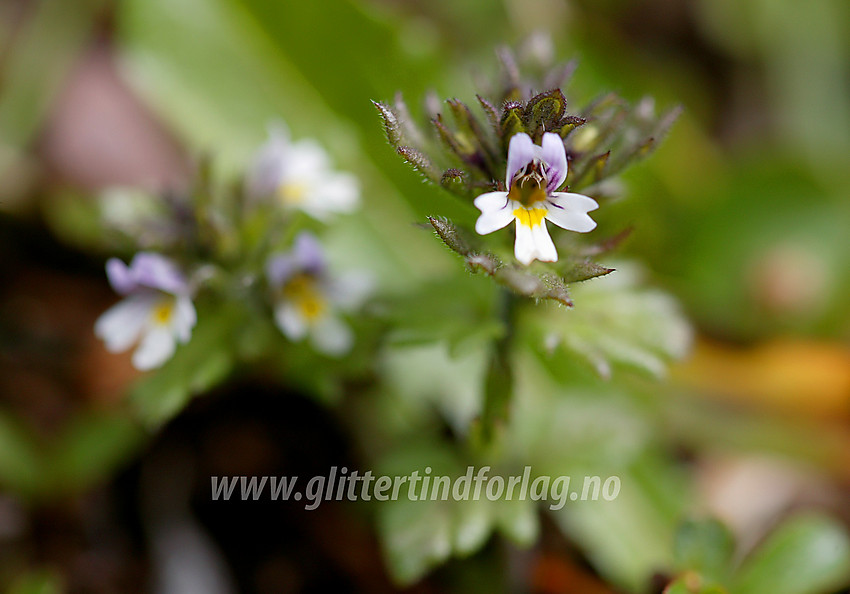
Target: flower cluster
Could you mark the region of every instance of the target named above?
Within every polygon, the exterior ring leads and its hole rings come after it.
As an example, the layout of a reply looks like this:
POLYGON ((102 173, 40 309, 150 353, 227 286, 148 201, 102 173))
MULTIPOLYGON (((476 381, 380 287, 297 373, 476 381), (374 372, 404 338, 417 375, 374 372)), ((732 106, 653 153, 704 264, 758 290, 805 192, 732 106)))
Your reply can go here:
POLYGON ((612 179, 630 163, 649 154, 680 113, 677 107, 656 118, 652 99, 643 99, 634 107, 611 93, 570 114, 567 110, 568 100, 563 90, 576 65, 520 64, 510 50, 499 51, 504 73, 503 82, 476 95, 481 115, 475 115, 469 106, 455 98, 446 101, 449 118, 436 110, 433 101, 426 102, 427 128, 418 127, 400 94, 390 103, 374 102, 383 120, 386 137, 402 158, 424 177, 474 205, 481 213, 472 233, 460 225, 437 216, 428 219, 439 237, 465 260, 470 270, 487 274, 512 291, 525 297, 554 299, 569 306, 568 284, 600 276, 612 271, 589 260, 615 247, 625 232, 586 246, 566 237, 550 237, 545 221, 572 232, 587 233, 597 226, 587 213, 596 209, 618 189, 612 179), (494 233, 515 221, 512 256, 506 256, 508 233, 494 233), (538 72, 538 76, 522 78, 523 65, 538 72), (475 237, 493 234, 494 240, 475 237), (531 267, 536 260, 546 264, 531 267))
MULTIPOLYGON (((243 196, 233 195, 229 203, 212 212, 186 204, 146 210, 159 213, 159 219, 150 216, 142 225, 114 225, 148 247, 148 238, 159 238, 162 250, 171 250, 178 245, 191 248, 184 253, 207 253, 210 257, 179 261, 154 250, 137 251, 129 265, 114 257, 105 264, 109 283, 124 299, 102 315, 95 324, 95 332, 110 352, 124 352, 139 342, 131 361, 140 371, 159 367, 173 356, 179 344, 188 343, 199 318, 194 301, 201 292, 213 293, 223 285, 250 286, 268 287, 259 292, 273 312, 272 318, 284 336, 295 343, 309 336, 314 349, 329 356, 342 356, 352 348, 355 336, 338 314, 359 308, 370 291, 371 283, 366 274, 355 272, 335 277, 329 269, 323 249, 317 237, 308 231, 299 232, 291 246, 280 245, 281 237, 292 235, 293 211, 301 211, 319 223, 327 224, 335 214, 352 212, 359 204, 359 184, 352 174, 332 170, 327 153, 314 141, 308 139, 292 142, 280 126, 271 129, 268 142, 260 148, 245 178, 243 196), (260 244, 267 250, 265 269, 244 274, 256 259, 255 253, 236 263, 228 249, 233 237, 242 237, 246 230, 225 226, 220 223, 233 208, 255 209, 260 206, 268 207, 261 217, 266 224, 260 244), (191 224, 176 228, 168 218, 168 212, 198 212, 191 224), (157 229, 171 229, 171 234, 158 233, 157 229)), ((108 207, 103 209, 108 221, 115 222, 108 207)), ((201 179, 197 194, 208 194, 201 179)))

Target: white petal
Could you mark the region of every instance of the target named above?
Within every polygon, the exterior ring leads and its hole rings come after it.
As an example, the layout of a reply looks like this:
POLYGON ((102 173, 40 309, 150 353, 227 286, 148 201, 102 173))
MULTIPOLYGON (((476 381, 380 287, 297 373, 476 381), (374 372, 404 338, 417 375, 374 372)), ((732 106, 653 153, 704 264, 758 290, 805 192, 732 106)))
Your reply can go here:
POLYGON ((196 311, 190 299, 185 296, 181 296, 176 299, 175 310, 173 316, 172 329, 174 334, 181 343, 185 343, 189 341, 191 337, 191 332, 197 321, 197 316, 196 311))
POLYGON ((314 324, 311 336, 314 347, 319 351, 325 354, 333 356, 340 356, 349 351, 353 343, 353 336, 352 332, 348 326, 336 317, 330 316, 325 316, 314 324))
POLYGON ((536 225, 530 228, 524 225, 517 223, 516 228, 515 258, 524 265, 528 265, 536 259, 543 261, 552 262, 557 261, 558 258, 556 249, 545 226, 545 221, 541 221, 541 225, 536 225))
POLYGON ((506 187, 510 188, 515 173, 533 160, 536 155, 535 145, 529 135, 525 133, 518 133, 512 137, 509 144, 506 177, 506 187))
POLYGON ((515 219, 513 212, 514 208, 510 204, 499 210, 481 214, 476 222, 475 228, 476 232, 483 235, 488 234, 505 227, 515 219))
POLYGON ((278 141, 273 139, 263 146, 255 157, 246 181, 248 196, 255 199, 271 195, 280 184, 284 174, 284 168, 288 147, 286 141, 278 141))
POLYGON ((140 370, 149 370, 160 366, 173 355, 176 347, 175 339, 169 328, 160 326, 153 326, 147 333, 142 340, 139 346, 133 355, 132 362, 135 367, 140 370))
POLYGON ((474 203, 475 207, 479 209, 482 213, 486 213, 500 209, 508 204, 508 192, 500 192, 498 191, 482 194, 475 198, 474 203))
POLYGON ((515 256, 518 261, 525 265, 529 264, 536 258, 536 250, 532 233, 530 228, 524 225, 517 223, 516 228, 515 251, 515 256))
POLYGON ((506 227, 510 222, 514 220, 513 209, 508 207, 499 210, 480 215, 476 222, 475 229, 477 233, 483 235, 491 233, 499 229, 506 227))
POLYGON ((303 139, 290 145, 284 164, 284 179, 323 179, 329 167, 328 155, 317 141, 310 139, 303 139))
POLYGON ((272 195, 282 182, 284 178, 286 162, 288 162, 291 148, 288 129, 282 121, 274 121, 267 126, 268 140, 262 145, 253 159, 253 163, 247 178, 247 191, 250 198, 256 199, 272 195))
POLYGON ((353 174, 341 172, 329 174, 322 184, 316 190, 315 198, 307 197, 311 201, 321 202, 326 210, 336 212, 351 212, 358 206, 360 194, 358 179, 353 174))
POLYGON ((374 292, 376 283, 374 276, 366 272, 351 271, 343 274, 333 280, 328 288, 327 293, 335 305, 343 310, 353 310, 361 306, 368 296, 374 292))
POLYGON ((478 219, 475 228, 477 233, 482 234, 486 234, 491 233, 508 225, 514 219, 513 212, 513 208, 510 200, 508 200, 506 192, 491 192, 477 197, 474 202, 475 206, 483 212, 478 219))
POLYGON ((556 225, 565 229, 577 232, 589 232, 595 228, 596 224, 586 212, 599 208, 597 202, 591 198, 580 194, 570 193, 554 193, 548 200, 548 211, 546 218, 556 225))
POLYGON ((351 213, 359 206, 360 198, 359 185, 355 176, 347 173, 333 173, 327 172, 322 179, 305 182, 306 188, 303 201, 295 206, 312 217, 323 222, 328 222, 335 213, 351 213))
POLYGON ((593 198, 585 195, 574 193, 555 192, 550 196, 549 200, 554 203, 568 210, 583 212, 585 213, 597 209, 599 205, 593 198))
POLYGON ((301 340, 306 336, 308 329, 308 322, 291 303, 283 302, 275 310, 275 320, 278 327, 286 337, 293 341, 297 341, 301 340))
POLYGON ((568 166, 564 144, 560 136, 554 133, 548 132, 543 135, 542 142, 542 146, 539 152, 542 159, 548 166, 550 178, 547 187, 548 191, 553 191, 562 185, 567 176, 568 166))
POLYGON ((540 225, 534 226, 531 230, 534 240, 536 248, 538 260, 546 262, 556 262, 558 258, 557 250, 550 236, 544 219, 540 225))
POLYGON ((150 295, 138 295, 123 300, 102 314, 95 323, 95 334, 104 341, 107 349, 111 352, 120 352, 128 349, 138 337, 149 318, 156 299, 150 295))

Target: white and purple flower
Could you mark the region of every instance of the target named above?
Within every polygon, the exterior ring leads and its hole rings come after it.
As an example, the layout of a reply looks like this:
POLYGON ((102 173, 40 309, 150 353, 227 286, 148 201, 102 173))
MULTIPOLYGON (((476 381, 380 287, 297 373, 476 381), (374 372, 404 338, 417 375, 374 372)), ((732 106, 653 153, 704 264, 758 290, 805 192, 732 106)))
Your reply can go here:
POLYGON ((547 230, 545 219, 565 229, 577 232, 588 232, 595 228, 596 224, 587 213, 599 207, 595 200, 583 194, 556 192, 565 180, 568 172, 568 166, 564 144, 559 136, 553 133, 543 133, 542 146, 534 145, 530 136, 524 133, 519 133, 512 137, 509 145, 506 176, 507 192, 491 192, 480 195, 473 202, 482 213, 476 223, 475 229, 480 235, 489 234, 516 221, 515 257, 526 266, 535 260, 554 262, 558 259, 557 251, 547 230))
POLYGON ((115 290, 126 298, 101 315, 95 325, 95 332, 110 352, 121 352, 127 350, 138 340, 139 345, 132 357, 133 366, 141 370, 149 370, 160 366, 174 354, 177 342, 184 343, 188 342, 197 319, 196 312, 190 297, 190 288, 181 271, 171 260, 159 254, 150 252, 140 252, 135 255, 129 267, 117 258, 112 258, 106 262, 106 270, 109 282, 115 290))
POLYGON ((372 280, 364 274, 354 272, 338 277, 329 276, 325 256, 321 245, 312 234, 303 231, 295 240, 293 249, 289 252, 272 256, 267 263, 266 272, 269 283, 274 292, 274 311, 276 324, 286 337, 296 342, 308 337, 316 350, 330 356, 341 356, 350 350, 354 338, 351 329, 336 315, 336 311, 350 311, 359 307, 371 291, 372 280))
POLYGON ((354 211, 359 203, 359 185, 355 176, 349 173, 332 171, 326 151, 313 139, 303 139, 296 142, 291 141, 287 132, 282 126, 274 126, 269 129, 269 140, 260 149, 247 180, 247 191, 250 198, 255 200, 272 197, 285 209, 299 209, 317 220, 326 221, 334 214, 354 211))

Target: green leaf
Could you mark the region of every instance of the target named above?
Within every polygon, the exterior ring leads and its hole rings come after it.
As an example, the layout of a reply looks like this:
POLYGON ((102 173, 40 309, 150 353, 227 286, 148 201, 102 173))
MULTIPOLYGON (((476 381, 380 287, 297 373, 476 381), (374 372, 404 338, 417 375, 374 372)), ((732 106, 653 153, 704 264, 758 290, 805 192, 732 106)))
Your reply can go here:
POLYGON ((44 463, 34 435, 16 418, 10 413, 0 409, 0 483, 6 488, 24 495, 32 495, 40 489, 44 473, 44 463))
POLYGON ((497 48, 496 53, 505 77, 505 86, 507 90, 505 95, 502 101, 515 100, 520 96, 520 73, 515 54, 508 46, 501 46, 497 48))
POLYGON ((429 283, 402 297, 391 301, 388 319, 392 327, 389 337, 392 344, 407 345, 447 341, 451 345, 483 341, 502 334, 505 328, 494 318, 495 296, 498 289, 492 284, 470 275, 458 275, 443 280, 429 283), (457 295, 464 295, 465 299, 458 299, 457 295))
POLYGON ((472 190, 466 178, 466 174, 461 170, 454 168, 450 168, 443 173, 440 180, 440 185, 450 192, 463 197, 472 197, 472 190))
POLYGON ((460 162, 470 165, 475 165, 477 161, 476 156, 476 150, 468 138, 449 129, 442 120, 442 116, 438 114, 437 117, 432 120, 432 124, 435 128, 439 138, 445 147, 455 155, 460 162))
POLYGON ((539 133, 542 137, 543 131, 557 130, 566 110, 566 99, 561 90, 556 88, 550 91, 536 95, 530 99, 524 109, 523 116, 523 122, 527 130, 531 131, 535 136, 539 133))
MULTIPOLYGON (((573 305, 568 288, 561 278, 555 275, 546 273, 538 275, 522 267, 514 265, 506 266, 500 263, 491 271, 483 261, 474 261, 473 270, 487 272, 501 285, 509 289, 520 296, 532 299, 543 299, 556 301, 562 305, 569 307, 573 305)), ((495 261, 495 257, 488 255, 495 261)))
POLYGON ((630 367, 658 377, 665 375, 668 360, 682 358, 690 347, 691 339, 690 327, 673 298, 660 291, 638 287, 635 267, 623 263, 614 274, 572 286, 571 291, 575 307, 565 312, 559 309, 541 308, 525 313, 530 317, 528 331, 536 330, 538 344, 554 351, 553 356, 557 357, 559 351, 563 350, 580 355, 592 365, 602 377, 611 377, 615 365, 630 367))
POLYGON ((507 151, 510 140, 514 135, 526 131, 523 121, 523 111, 522 104, 518 102, 510 102, 505 104, 500 122, 502 142, 504 150, 507 151))
POLYGON ((729 530, 717 520, 711 519, 703 520, 688 520, 679 527, 674 540, 674 556, 677 569, 696 571, 702 578, 726 584, 731 568, 731 563, 735 548, 734 540, 729 530))
POLYGON ((530 547, 537 541, 540 530, 539 512, 535 502, 528 500, 513 499, 500 501, 497 510, 496 521, 500 532, 517 545, 523 547, 530 547))
POLYGON ((574 129, 585 124, 586 120, 579 116, 567 116, 561 120, 553 131, 558 133, 563 138, 567 137, 574 129))
POLYGON ((498 112, 494 105, 480 95, 475 95, 478 101, 487 116, 489 123, 497 134, 501 132, 499 125, 500 117, 498 112))
POLYGON ((584 281, 603 276, 614 272, 615 268, 609 268, 590 261, 578 262, 571 266, 563 276, 563 282, 567 284, 584 281))
POLYGON ((385 503, 380 509, 378 529, 382 540, 385 558, 392 575, 397 582, 404 585, 410 585, 424 575, 428 570, 444 561, 450 556, 452 549, 451 515, 446 502, 424 502, 394 501, 385 503))
POLYGON ((145 433, 139 425, 124 412, 98 412, 90 411, 81 414, 72 420, 52 450, 52 454, 48 460, 51 473, 52 491, 66 492, 82 490, 113 472, 117 466, 128 459, 144 441, 145 433))
POLYGON ((673 581, 664 589, 663 594, 728 594, 727 590, 721 586, 714 584, 705 585, 699 576, 695 574, 689 573, 673 581))
POLYGON ((621 488, 611 500, 575 500, 568 495, 561 510, 551 509, 550 513, 567 538, 579 547, 601 575, 626 591, 642 591, 646 586, 648 576, 660 569, 673 567, 672 545, 675 527, 692 497, 683 474, 669 464, 666 454, 654 451, 652 443, 657 433, 653 419, 627 390, 616 382, 604 381, 574 363, 575 357, 553 360, 546 366, 543 356, 521 346, 523 341, 518 336, 514 361, 516 384, 511 422, 505 434, 503 449, 521 457, 522 462, 529 465, 536 476, 571 476, 569 491, 582 493, 588 484, 586 477, 598 476, 602 485, 618 476, 621 488))
POLYGON ((618 472, 623 488, 615 500, 581 501, 570 502, 562 509, 553 513, 555 521, 567 537, 578 543, 601 574, 616 584, 637 591, 645 587, 647 577, 659 568, 669 566, 671 556, 669 546, 672 535, 671 524, 664 509, 654 499, 642 480, 630 472, 618 472))
MULTIPOLYGON (((520 546, 528 546, 536 539, 539 529, 536 504, 529 500, 490 500, 483 491, 478 498, 473 498, 471 489, 465 498, 456 501, 452 495, 458 480, 467 472, 451 453, 438 449, 426 442, 409 443, 394 452, 382 463, 381 474, 388 476, 409 476, 414 469, 421 473, 426 466, 433 466, 432 477, 447 476, 450 480, 447 499, 432 500, 430 491, 426 499, 410 500, 406 483, 399 489, 398 498, 379 502, 377 506, 378 532, 387 564, 394 581, 404 586, 412 584, 434 567, 453 557, 463 558, 475 553, 483 547, 497 529, 520 546)), ((414 497, 421 497, 421 491, 414 491, 414 497)), ((436 491, 441 496, 443 491, 436 491)))
POLYGON ((687 584, 685 578, 680 578, 670 584, 664 589, 663 594, 694 594, 687 584))
POLYGON ((444 219, 433 217, 428 217, 428 221, 434 229, 439 238, 453 251, 462 256, 468 256, 473 255, 474 251, 457 227, 449 221, 444 219))
POLYGON ((70 192, 57 192, 45 198, 42 211, 46 223, 57 236, 67 243, 87 249, 102 250, 105 246, 108 235, 101 222, 102 218, 101 209, 97 201, 88 196, 70 192))
POLYGON ((400 144, 402 136, 398 117, 390 107, 380 102, 373 101, 373 103, 378 110, 383 120, 384 124, 385 133, 388 141, 394 148, 398 148, 400 144))
POLYGON ((822 515, 810 514, 792 517, 774 531, 756 551, 744 561, 735 579, 733 591, 748 594, 815 594, 835 591, 850 584, 850 539, 844 527, 838 522, 822 515))
POLYGON ((63 581, 58 573, 52 570, 42 569, 30 571, 18 577, 9 587, 7 594, 59 594, 67 590, 63 586, 63 581))
POLYGON ((56 439, 42 444, 17 419, 0 410, 0 484, 26 497, 42 498, 81 490, 107 475, 128 458, 144 440, 144 431, 124 412, 104 412, 84 411, 72 418, 56 439))
POLYGON ((456 99, 449 99, 447 101, 459 129, 458 135, 463 142, 475 150, 467 159, 470 164, 485 171, 486 175, 491 178, 500 177, 503 163, 499 148, 493 146, 493 135, 482 126, 466 104, 456 99))
POLYGON ((438 171, 428 157, 413 147, 407 146, 402 146, 397 148, 397 153, 403 157, 415 170, 434 183, 439 183, 441 177, 438 171))
POLYGON ((242 313, 233 308, 213 307, 208 304, 196 304, 198 309, 198 323, 189 342, 184 345, 179 345, 173 358, 162 367, 141 379, 132 392, 131 399, 142 421, 149 426, 158 426, 180 412, 193 396, 208 390, 226 378, 234 367, 233 336, 241 327, 242 313))

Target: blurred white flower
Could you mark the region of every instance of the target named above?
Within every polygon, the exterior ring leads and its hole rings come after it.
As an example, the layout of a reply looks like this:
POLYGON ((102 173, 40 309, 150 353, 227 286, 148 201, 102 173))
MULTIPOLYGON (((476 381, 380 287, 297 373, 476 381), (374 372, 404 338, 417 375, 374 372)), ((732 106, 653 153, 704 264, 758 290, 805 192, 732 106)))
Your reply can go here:
POLYGON ((564 145, 558 134, 544 133, 541 146, 534 145, 530 136, 522 132, 512 137, 509 146, 506 176, 507 192, 493 192, 482 194, 475 199, 474 204, 482 213, 476 223, 476 231, 480 234, 489 234, 516 221, 515 257, 526 266, 536 259, 549 262, 557 262, 558 254, 546 227, 545 219, 565 229, 578 232, 589 232, 597 225, 586 213, 599 207, 596 201, 583 194, 556 192, 567 177, 568 167, 564 145))
POLYGON ((355 272, 337 277, 329 277, 322 246, 312 234, 304 232, 297 237, 290 252, 274 255, 268 261, 266 269, 267 277, 275 295, 274 313, 277 326, 291 341, 299 341, 309 336, 312 344, 316 350, 331 356, 341 356, 351 349, 353 342, 352 330, 335 314, 339 311, 351 311, 360 306, 372 289, 372 278, 363 273, 355 272))
POLYGON ((109 352, 121 352, 127 350, 138 340, 139 345, 132 357, 133 366, 141 370, 153 369, 160 366, 174 354, 177 342, 186 343, 190 339, 192 329, 196 323, 196 312, 191 300, 189 286, 179 269, 171 260, 159 254, 148 252, 140 252, 135 255, 129 267, 114 257, 106 263, 107 276, 112 287, 126 298, 101 315, 95 325, 95 334, 104 341, 109 352))
POLYGON ((268 141, 259 150, 247 179, 247 193, 250 200, 275 199, 284 209, 299 209, 316 219, 326 222, 333 214, 351 212, 359 205, 359 185, 355 176, 349 173, 332 171, 327 153, 316 141, 307 138, 292 143, 286 130, 280 126, 270 127, 268 141))

